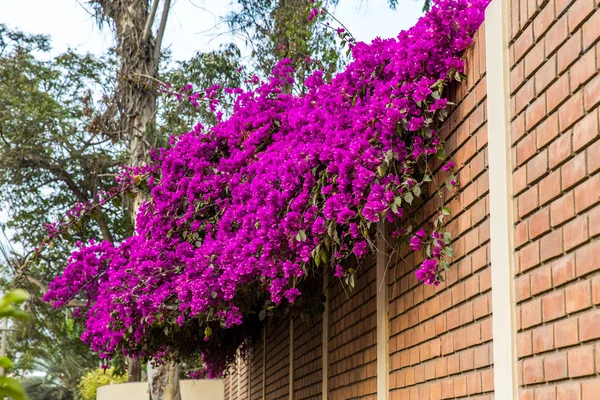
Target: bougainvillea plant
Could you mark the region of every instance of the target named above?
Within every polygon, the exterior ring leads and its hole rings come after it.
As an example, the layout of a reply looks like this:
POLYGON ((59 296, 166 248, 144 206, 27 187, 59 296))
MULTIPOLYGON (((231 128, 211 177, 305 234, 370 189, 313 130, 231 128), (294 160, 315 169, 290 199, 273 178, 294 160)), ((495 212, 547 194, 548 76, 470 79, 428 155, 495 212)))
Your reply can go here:
MULTIPOLYGON (((129 171, 124 181, 146 185, 151 196, 138 212, 136 234, 120 243, 96 242, 85 244, 72 254, 63 275, 55 279, 44 299, 59 307, 77 295, 88 299, 89 308, 85 312, 86 330, 82 338, 105 359, 121 353, 144 359, 169 360, 202 355, 212 374, 221 373, 254 324, 275 308, 289 308, 303 299, 303 281, 328 271, 347 285, 353 286, 355 269, 349 267, 349 259, 361 260, 375 249, 377 224, 390 223, 392 236, 405 240, 413 250, 425 249, 426 258, 415 272, 420 282, 438 284, 451 256, 450 237, 443 225, 449 210, 442 205, 430 223, 411 229, 409 210, 431 195, 433 157, 443 158, 444 144, 436 129, 445 119, 450 102, 444 96, 446 85, 463 77, 463 51, 482 22, 487 0, 440 0, 414 26, 394 39, 376 39, 370 44, 351 42, 353 61, 329 83, 318 70, 306 80, 306 96, 286 95, 281 88, 292 83, 293 71, 287 59, 279 63, 267 81, 255 80, 255 90, 223 89, 236 100, 228 118, 219 113, 220 122, 208 131, 198 124, 192 131, 171 138, 169 147, 155 152, 155 164, 142 171, 129 171)), ((451 190, 457 185, 452 161, 440 164, 448 179, 436 191, 451 190)))

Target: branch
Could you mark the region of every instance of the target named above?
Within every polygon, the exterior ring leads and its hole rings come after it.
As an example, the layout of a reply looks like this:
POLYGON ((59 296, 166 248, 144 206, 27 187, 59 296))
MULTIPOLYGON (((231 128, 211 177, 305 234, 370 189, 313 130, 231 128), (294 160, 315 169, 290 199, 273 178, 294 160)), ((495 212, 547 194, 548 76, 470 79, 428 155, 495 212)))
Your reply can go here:
POLYGON ((142 43, 144 43, 148 40, 150 36, 151 30, 154 20, 158 6, 159 0, 153 0, 150 12, 148 16, 148 18, 145 25, 142 37, 142 43))
MULTIPOLYGON (((46 294, 48 290, 46 286, 39 280, 30 276, 26 276, 27 280, 38 287, 42 293, 42 296, 46 294)), ((65 305, 68 307, 83 307, 87 306, 86 302, 75 300, 71 300, 65 305)))
POLYGON ((171 0, 165 0, 165 4, 164 4, 160 23, 157 34, 155 47, 154 52, 154 59, 157 65, 160 57, 161 49, 161 45, 165 30, 168 16, 170 10, 170 6, 171 0))

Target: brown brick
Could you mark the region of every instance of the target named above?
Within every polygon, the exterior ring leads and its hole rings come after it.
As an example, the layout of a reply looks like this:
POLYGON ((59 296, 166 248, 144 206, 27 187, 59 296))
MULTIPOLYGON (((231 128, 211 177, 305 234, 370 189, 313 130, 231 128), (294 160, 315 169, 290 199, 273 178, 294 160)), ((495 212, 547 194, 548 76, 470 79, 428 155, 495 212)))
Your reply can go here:
POLYGON ((583 116, 583 94, 581 91, 569 97, 567 101, 559 108, 559 128, 562 133, 568 128, 574 124, 577 120, 583 116))
POLYGON ((579 58, 575 64, 571 67, 570 72, 570 87, 573 92, 589 79, 593 76, 598 73, 596 66, 596 60, 595 53, 594 49, 589 49, 586 54, 579 58))
POLYGON ((551 266, 543 266, 535 269, 531 274, 531 292, 534 296, 547 290, 552 287, 551 272, 551 266))
POLYGON ((544 361, 544 369, 545 377, 546 381, 553 381, 566 378, 567 376, 567 354, 564 352, 560 353, 556 353, 549 355, 545 356, 544 361))
POLYGON ((517 357, 520 358, 528 356, 532 354, 532 346, 531 331, 522 332, 517 334, 517 357))
POLYGON ((542 300, 543 321, 545 322, 560 318, 565 315, 565 304, 564 293, 561 289, 561 291, 554 292, 546 295, 542 300))
POLYGON ((554 326, 554 332, 555 344, 556 348, 566 347, 578 343, 578 323, 577 318, 572 318, 559 321, 554 326))
POLYGON ((600 378, 594 378, 594 379, 582 381, 581 386, 582 396, 582 400, 597 400, 600 392, 600 378))
POLYGON ((591 238, 600 234, 600 207, 597 207, 590 211, 589 216, 589 234, 591 238))
POLYGON ((527 186, 527 171, 526 166, 523 166, 523 167, 514 171, 513 176, 513 186, 514 194, 518 194, 522 192, 527 186))
POLYGON ((562 234, 562 230, 559 229, 552 232, 543 237, 540 242, 540 257, 541 261, 545 261, 558 255, 562 253, 563 249, 562 234))
POLYGON ((587 216, 581 216, 565 225, 563 229, 564 239, 564 247, 565 251, 567 251, 574 247, 575 247, 582 243, 588 239, 588 223, 587 216))
POLYGON ((534 73, 543 62, 545 57, 544 52, 544 42, 540 42, 534 46, 532 50, 528 52, 524 59, 525 67, 525 77, 528 78, 534 73))
POLYGON ((528 231, 528 225, 527 221, 525 221, 515 226, 515 247, 519 247, 525 243, 529 240, 528 231))
POLYGON ((565 164, 562 168, 562 187, 564 191, 568 189, 576 184, 584 178, 586 174, 586 164, 585 153, 580 153, 574 158, 565 164))
POLYGON ((600 304, 600 275, 599 275, 592 277, 592 298, 593 302, 595 305, 600 304))
POLYGON ((524 389, 520 388, 519 391, 519 400, 534 400, 534 389, 524 389))
POLYGON ((575 208, 577 213, 578 213, 596 204, 600 201, 600 174, 596 174, 580 185, 576 187, 575 192, 575 208))
POLYGON ((592 345, 574 348, 568 352, 568 361, 569 377, 573 378, 583 376, 590 375, 594 373, 594 346, 592 345))
POLYGON ((555 394, 556 396, 556 388, 553 386, 541 386, 543 387, 539 387, 535 388, 535 400, 554 400, 556 399, 555 394))
POLYGON ((510 73, 510 86, 511 94, 514 94, 516 91, 522 84, 524 80, 524 62, 522 61, 513 68, 510 73))
POLYGON ((591 307, 590 281, 584 281, 570 286, 565 289, 566 307, 567 313, 571 313, 575 312, 591 307))
POLYGON ((533 345, 532 349, 534 353, 539 353, 554 349, 554 336, 553 327, 550 325, 546 325, 537 328, 533 330, 532 338, 533 340, 533 345))
POLYGON ((549 150, 549 166, 552 170, 558 165, 563 163, 571 154, 571 136, 570 131, 562 135, 550 145, 549 150))
POLYGON ((541 302, 539 299, 535 299, 525 304, 522 307, 523 328, 525 329, 529 327, 534 326, 542 322, 541 311, 541 302))
POLYGON ((592 145, 586 150, 587 154, 588 162, 588 174, 592 174, 599 170, 600 170, 600 157, 595 156, 600 153, 600 141, 598 141, 592 145))
POLYGON ((530 275, 526 274, 521 276, 516 279, 515 284, 515 290, 516 302, 520 302, 531 297, 530 282, 530 275))
POLYGON ((597 256, 600 254, 600 241, 592 241, 592 242, 581 248, 577 250, 575 255, 576 265, 576 270, 577 276, 581 276, 594 271, 600 269, 600 257, 597 256))
POLYGON ((564 74, 555 82, 548 88, 547 92, 547 109, 548 113, 553 112, 565 99, 569 97, 569 78, 567 74, 564 74))
POLYGON ((557 54, 558 73, 561 74, 578 58, 581 52, 581 32, 578 31, 560 48, 557 54))
POLYGON ((533 28, 534 38, 537 40, 546 32, 548 28, 554 20, 554 9, 553 2, 546 2, 545 6, 544 6, 540 12, 536 17, 533 22, 533 28))
POLYGON ((538 358, 536 359, 528 359, 523 362, 523 383, 527 385, 541 382, 544 380, 543 363, 542 358, 538 358))
POLYGON ((574 151, 577 151, 600 136, 600 131, 598 121, 598 112, 592 112, 579 122, 575 126, 573 132, 573 147, 574 151))
POLYGON ((584 102, 586 111, 588 111, 598 104, 600 101, 600 73, 597 76, 585 85, 584 90, 584 102))

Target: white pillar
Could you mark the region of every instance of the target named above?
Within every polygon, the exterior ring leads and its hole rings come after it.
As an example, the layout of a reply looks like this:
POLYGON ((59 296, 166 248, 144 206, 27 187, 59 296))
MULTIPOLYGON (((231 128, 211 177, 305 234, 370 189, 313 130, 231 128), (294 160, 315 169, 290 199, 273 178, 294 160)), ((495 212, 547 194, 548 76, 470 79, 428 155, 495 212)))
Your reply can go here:
POLYGON ((325 267, 325 272, 323 276, 323 292, 326 298, 325 305, 325 309, 322 318, 322 325, 323 323, 322 333, 322 399, 328 399, 328 369, 329 365, 328 356, 329 351, 328 347, 329 339, 329 323, 330 303, 328 285, 329 287, 329 269, 325 267))
POLYGON ((388 298, 387 270, 388 259, 386 241, 386 234, 385 221, 381 221, 377 243, 376 270, 376 307, 377 313, 376 317, 377 325, 376 333, 377 341, 377 400, 387 400, 389 391, 389 360, 388 341, 389 337, 388 298))
POLYGON ((490 184, 490 229, 492 297, 494 369, 495 399, 517 399, 518 391, 516 345, 514 286, 514 268, 513 263, 514 247, 513 234, 514 230, 512 176, 509 102, 508 25, 509 17, 506 0, 492 0, 486 11, 485 25, 488 127, 488 149, 490 184))

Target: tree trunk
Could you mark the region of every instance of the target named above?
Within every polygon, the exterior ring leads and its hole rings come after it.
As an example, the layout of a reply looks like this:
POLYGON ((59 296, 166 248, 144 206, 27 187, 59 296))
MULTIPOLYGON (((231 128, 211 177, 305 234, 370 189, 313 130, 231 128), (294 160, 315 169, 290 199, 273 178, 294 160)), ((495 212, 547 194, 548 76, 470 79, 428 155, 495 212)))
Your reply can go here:
POLYGON ((179 364, 175 363, 171 363, 155 367, 148 363, 147 370, 148 370, 150 398, 152 400, 181 400, 179 381, 179 364))

